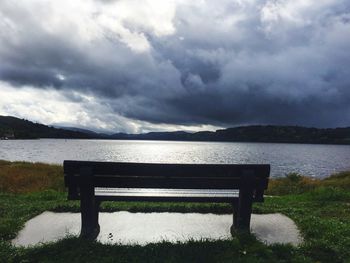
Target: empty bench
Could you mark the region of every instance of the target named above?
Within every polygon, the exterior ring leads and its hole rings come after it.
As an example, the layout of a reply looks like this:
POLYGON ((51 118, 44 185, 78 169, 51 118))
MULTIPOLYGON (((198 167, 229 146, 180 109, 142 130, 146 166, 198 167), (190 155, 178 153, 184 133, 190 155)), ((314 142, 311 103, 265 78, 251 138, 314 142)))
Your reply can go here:
POLYGON ((81 208, 81 237, 93 239, 97 237, 100 229, 98 218, 100 202, 105 201, 147 201, 186 202, 205 202, 228 203, 232 204, 233 210, 233 224, 231 228, 231 233, 237 230, 250 232, 250 222, 253 202, 263 202, 264 189, 267 189, 270 170, 270 165, 264 164, 173 164, 137 163, 98 162, 82 161, 73 161, 65 160, 64 167, 65 185, 68 189, 68 200, 80 200, 81 208))

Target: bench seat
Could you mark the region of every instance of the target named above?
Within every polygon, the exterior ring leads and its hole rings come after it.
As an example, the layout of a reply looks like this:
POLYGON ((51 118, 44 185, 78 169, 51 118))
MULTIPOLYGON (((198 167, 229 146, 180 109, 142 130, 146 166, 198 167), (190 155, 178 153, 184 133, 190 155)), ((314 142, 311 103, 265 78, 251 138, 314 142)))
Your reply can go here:
POLYGON ((140 201, 172 201, 201 202, 225 202, 223 203, 231 202, 239 196, 239 190, 227 189, 165 189, 153 188, 149 189, 137 188, 107 188, 95 187, 95 196, 97 200, 106 201, 133 201, 131 200, 140 201))

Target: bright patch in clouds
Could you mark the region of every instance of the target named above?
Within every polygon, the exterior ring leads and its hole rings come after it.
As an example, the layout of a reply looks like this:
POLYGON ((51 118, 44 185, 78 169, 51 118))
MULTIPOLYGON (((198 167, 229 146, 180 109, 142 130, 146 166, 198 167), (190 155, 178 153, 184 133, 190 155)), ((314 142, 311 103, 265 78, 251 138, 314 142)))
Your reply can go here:
POLYGON ((77 127, 91 129, 97 132, 113 133, 113 131, 135 133, 142 133, 154 131, 174 131, 181 130, 188 131, 213 130, 219 128, 214 126, 208 125, 188 126, 160 124, 154 125, 146 122, 128 119, 122 116, 115 114, 109 106, 98 101, 94 98, 79 94, 69 94, 70 97, 74 97, 76 101, 68 100, 65 95, 55 90, 41 90, 30 87, 24 87, 20 89, 14 88, 0 81, 0 85, 1 95, 7 100, 0 100, 0 115, 9 115, 38 122, 49 125, 65 126, 68 127, 73 124, 77 127))
POLYGON ((2 82, 0 83, 1 95, 7 100, 0 100, 0 115, 11 115, 47 124, 58 123, 78 123, 84 125, 88 124, 91 120, 82 106, 92 102, 89 98, 80 98, 85 103, 77 103, 69 100, 59 92, 55 90, 41 90, 30 87, 24 87, 20 89, 16 89, 10 86, 2 82))

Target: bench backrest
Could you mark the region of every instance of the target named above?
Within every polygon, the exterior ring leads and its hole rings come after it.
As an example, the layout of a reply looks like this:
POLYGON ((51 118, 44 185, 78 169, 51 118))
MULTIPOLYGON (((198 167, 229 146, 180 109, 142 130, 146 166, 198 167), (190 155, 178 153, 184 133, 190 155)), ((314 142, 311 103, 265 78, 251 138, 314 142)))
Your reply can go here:
POLYGON ((140 188, 158 188, 181 189, 240 189, 243 185, 247 186, 247 182, 251 188, 255 190, 255 199, 262 199, 263 191, 268 187, 268 179, 270 171, 270 165, 266 164, 176 164, 142 163, 98 162, 82 161, 65 161, 64 162, 65 185, 68 187, 70 197, 79 196, 79 188, 84 187, 89 177, 94 187, 140 188))

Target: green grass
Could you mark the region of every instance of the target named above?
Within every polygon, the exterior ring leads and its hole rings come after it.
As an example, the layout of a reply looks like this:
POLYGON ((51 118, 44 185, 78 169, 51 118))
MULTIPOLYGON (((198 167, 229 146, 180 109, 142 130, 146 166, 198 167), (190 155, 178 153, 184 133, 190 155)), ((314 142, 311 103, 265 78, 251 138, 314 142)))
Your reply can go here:
POLYGON ((140 246, 103 245, 96 242, 89 242, 75 238, 68 238, 58 242, 31 249, 18 249, 14 250, 11 246, 5 249, 12 250, 12 261, 28 260, 25 262, 313 262, 298 253, 297 249, 290 246, 273 246, 267 247, 258 241, 253 237, 241 237, 228 241, 193 241, 183 244, 184 243, 173 244, 165 242, 140 246))
MULTIPOLYGON (((95 242, 90 242, 71 237, 57 242, 31 248, 17 248, 12 246, 9 241, 14 238, 27 220, 47 210, 61 212, 68 211, 79 212, 79 203, 75 201, 67 201, 63 187, 62 172, 62 167, 42 164, 31 164, 19 162, 11 163, 0 160, 0 262, 234 262, 350 262, 350 184, 350 172, 335 175, 323 180, 313 180, 294 174, 282 179, 272 180, 268 192, 277 196, 267 197, 263 204, 254 204, 254 213, 281 213, 293 219, 301 230, 304 240, 303 244, 299 247, 293 247, 289 245, 277 245, 267 246, 256 240, 253 235, 239 235, 234 237, 229 241, 193 241, 183 244, 173 244, 165 242, 143 246, 105 245, 95 242), (26 173, 28 184, 19 187, 15 184, 21 181, 10 179, 11 185, 7 179, 12 176, 22 176, 26 173), (37 174, 46 180, 43 184, 38 178, 37 174)), ((183 212, 216 213, 220 214, 231 213, 231 206, 226 204, 171 203, 118 202, 103 202, 101 211, 160 212, 166 211, 183 212)))
POLYGON ((0 160, 0 192, 15 193, 28 193, 40 191, 50 189, 60 191, 64 191, 63 176, 63 167, 58 165, 54 165, 39 163, 17 162, 11 162, 0 160))

